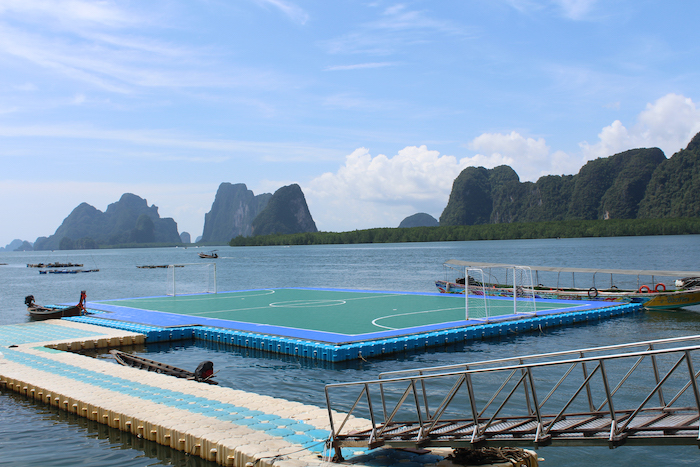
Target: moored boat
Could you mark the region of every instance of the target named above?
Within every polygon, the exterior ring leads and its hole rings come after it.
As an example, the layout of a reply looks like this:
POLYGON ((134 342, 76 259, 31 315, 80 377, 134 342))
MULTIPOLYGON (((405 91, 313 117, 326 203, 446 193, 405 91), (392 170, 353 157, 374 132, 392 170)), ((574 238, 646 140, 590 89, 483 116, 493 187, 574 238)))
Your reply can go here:
POLYGON ((436 286, 441 293, 464 294, 467 280, 470 294, 493 296, 513 296, 514 291, 519 295, 524 288, 530 289, 535 298, 552 299, 639 303, 648 309, 660 310, 681 308, 700 304, 700 271, 630 270, 610 269, 573 268, 534 266, 518 266, 506 264, 450 260, 445 262, 446 270, 458 270, 464 276, 452 281, 448 279, 435 281, 436 286), (523 270, 531 272, 531 277, 523 283, 514 283, 515 270, 523 270), (584 287, 576 286, 576 274, 581 275, 590 276, 590 282, 584 287), (596 275, 610 276, 610 283, 603 286, 596 282, 596 275), (465 271, 479 271, 490 279, 479 280, 465 271), (617 286, 616 281, 620 276, 627 277, 626 286, 617 286), (561 283, 562 274, 571 275, 571 282, 565 285, 561 283), (546 281, 547 275, 552 282, 545 286, 540 280, 546 281), (636 288, 628 285, 636 279, 636 288), (671 281, 663 278, 678 278, 671 281))
POLYGON ((41 274, 75 274, 80 273, 99 272, 99 269, 57 269, 55 270, 39 270, 40 275, 41 274))
POLYGON ((82 267, 84 264, 70 263, 63 263, 55 262, 53 263, 45 263, 27 264, 27 267, 40 268, 61 268, 82 267))
POLYGON ((216 250, 214 250, 207 253, 198 253, 198 256, 201 258, 207 258, 214 259, 218 258, 218 253, 217 255, 216 250))
POLYGON ((46 306, 36 305, 34 302, 34 295, 25 296, 25 305, 27 306, 30 317, 35 320, 64 318, 63 317, 79 316, 87 313, 84 305, 86 297, 86 291, 81 291, 80 301, 77 305, 64 307, 56 306, 46 306))
POLYGON ((211 378, 214 376, 213 368, 213 363, 210 361, 205 361, 199 364, 196 370, 193 372, 125 352, 114 349, 109 351, 117 362, 122 365, 144 370, 168 375, 199 382, 203 382, 214 385, 219 384, 211 378))

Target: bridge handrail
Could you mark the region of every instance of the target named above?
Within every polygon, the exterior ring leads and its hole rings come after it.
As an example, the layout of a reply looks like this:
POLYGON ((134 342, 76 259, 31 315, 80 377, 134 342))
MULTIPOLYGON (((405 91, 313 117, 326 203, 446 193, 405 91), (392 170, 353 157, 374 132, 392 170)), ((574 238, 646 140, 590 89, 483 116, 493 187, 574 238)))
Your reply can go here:
POLYGON ((448 372, 452 369, 469 368, 512 361, 521 361, 545 358, 549 358, 576 354, 580 355, 595 352, 646 346, 651 346, 667 344, 672 344, 685 341, 700 340, 700 335, 692 335, 673 338, 669 338, 603 346, 578 349, 545 353, 485 360, 481 361, 411 369, 398 370, 383 372, 378 375, 378 379, 393 378, 397 375, 406 374, 422 373, 427 371, 443 373, 448 372))
POLYGON ((533 356, 505 358, 476 363, 504 363, 504 366, 469 368, 473 364, 433 367, 435 371, 448 370, 434 373, 427 369, 420 373, 400 371, 382 373, 388 375, 412 374, 403 376, 351 382, 332 383, 324 386, 331 428, 331 438, 336 439, 364 396, 367 398, 373 440, 380 439, 385 428, 390 424, 401 407, 411 394, 415 400, 416 417, 420 427, 419 436, 426 437, 436 425, 461 387, 466 385, 471 405, 471 420, 475 427, 473 437, 485 432, 504 406, 520 386, 525 390, 528 412, 535 415, 537 420, 537 437, 545 438, 549 431, 562 416, 579 393, 585 389, 588 395, 591 412, 605 413, 612 419, 610 438, 617 438, 656 393, 663 408, 674 404, 687 389, 692 386, 695 402, 694 410, 700 415, 700 394, 697 383, 698 373, 693 369, 690 352, 700 351, 700 344, 678 347, 654 349, 654 345, 688 342, 698 340, 700 336, 691 336, 683 338, 676 338, 537 355, 533 356), (645 358, 651 358, 656 385, 639 406, 632 410, 620 426, 613 405, 613 396, 645 358), (554 419, 545 425, 540 410, 578 364, 583 370, 585 379, 554 419), (482 410, 475 408, 474 389, 471 378, 477 374, 504 372, 510 373, 482 410), (334 420, 330 392, 338 388, 346 388, 360 385, 363 389, 340 425, 336 427, 334 420), (571 367, 541 402, 537 397, 532 373, 535 369, 566 365, 571 367), (427 380, 457 376, 457 380, 432 415, 427 405, 428 396, 425 384, 427 380), (685 359, 689 371, 688 382, 669 403, 665 404, 662 388, 663 384, 685 359), (610 387, 605 367, 606 361, 632 358, 637 360, 615 388, 610 387), (521 376, 494 415, 481 427, 481 417, 519 371, 521 376), (592 402, 590 383, 591 378, 599 372, 604 384, 605 400, 597 409, 592 402), (384 386, 395 384, 408 384, 395 407, 388 413, 384 386), (664 377, 660 377, 655 358, 665 354, 681 354, 680 358, 664 377), (374 407, 370 398, 370 386, 378 386, 384 414, 383 427, 379 427, 374 407), (631 347, 649 347, 645 350, 590 356, 583 356, 587 353, 631 349, 631 347), (529 359, 547 356, 571 356, 578 353, 578 357, 552 361, 524 362, 529 359), (595 367, 589 375, 586 363, 596 363, 595 367), (419 398, 422 395, 425 411, 424 415, 419 398))

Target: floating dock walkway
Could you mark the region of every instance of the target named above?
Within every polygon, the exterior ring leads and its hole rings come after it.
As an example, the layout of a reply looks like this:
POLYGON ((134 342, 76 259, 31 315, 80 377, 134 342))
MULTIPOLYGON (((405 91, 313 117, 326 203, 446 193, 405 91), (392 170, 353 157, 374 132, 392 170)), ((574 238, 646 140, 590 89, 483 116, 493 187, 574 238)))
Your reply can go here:
POLYGON ((63 320, 52 320, 47 322, 0 326, 0 339, 3 356, 0 360, 0 378, 2 386, 31 398, 175 449, 227 466, 244 466, 248 463, 283 466, 320 465, 325 464, 320 457, 329 434, 328 414, 325 409, 228 388, 209 385, 144 371, 58 349, 86 349, 144 343, 145 335, 63 320))
MULTIPOLYGON (((14 391, 27 397, 137 436, 222 465, 240 467, 262 466, 295 467, 332 465, 324 455, 333 455, 326 447, 331 432, 327 409, 178 378, 128 367, 67 351, 144 343, 145 335, 63 320, 0 326, 0 389, 14 391)), ((452 449, 419 450, 342 448, 343 465, 401 467, 447 467, 455 465, 445 458, 452 453, 452 449)), ((365 426, 368 420, 352 417, 347 426, 365 426)), ((526 451, 531 466, 537 466, 536 452, 526 451)))

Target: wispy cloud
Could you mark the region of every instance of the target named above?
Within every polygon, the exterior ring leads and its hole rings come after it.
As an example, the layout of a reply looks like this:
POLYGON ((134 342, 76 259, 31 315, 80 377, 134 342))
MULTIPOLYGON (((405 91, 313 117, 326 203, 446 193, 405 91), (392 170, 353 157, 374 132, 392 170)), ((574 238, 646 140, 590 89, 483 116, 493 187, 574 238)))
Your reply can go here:
POLYGON ((523 14, 533 14, 543 12, 554 11, 556 14, 572 20, 584 20, 589 18, 596 5, 599 0, 502 0, 509 6, 523 14))
POLYGON ((574 20, 579 20, 586 19, 593 9, 598 0, 554 0, 554 3, 558 5, 565 17, 574 20))
POLYGON ((278 87, 283 80, 279 80, 266 71, 227 63, 209 48, 199 48, 162 41, 127 31, 113 30, 109 33, 91 30, 50 31, 44 28, 16 27, 0 20, 0 56, 4 54, 24 60, 65 79, 88 84, 94 88, 112 93, 131 94, 144 87, 178 88, 201 87, 278 87))
POLYGON ((254 0, 261 5, 268 5, 278 9, 293 21, 303 25, 309 20, 309 16, 304 9, 293 3, 285 0, 254 0))
POLYGON ((330 108, 351 109, 369 111, 384 111, 396 108, 400 104, 384 99, 369 98, 349 93, 344 93, 327 96, 323 101, 323 105, 330 108))
POLYGON ((393 54, 401 50, 407 45, 433 42, 446 36, 467 36, 468 32, 463 27, 459 27, 451 21, 433 18, 425 11, 408 9, 405 5, 397 4, 383 10, 378 17, 357 26, 357 30, 337 38, 325 42, 324 44, 328 52, 332 54, 364 54, 380 56, 393 54))
POLYGON ((44 26, 53 26, 57 25, 74 29, 79 26, 122 27, 140 22, 140 18, 132 12, 128 13, 119 6, 118 2, 107 0, 97 2, 85 0, 1 0, 0 5, 0 14, 7 18, 16 19, 15 15, 21 16, 22 21, 43 21, 51 17, 51 22, 44 26))
POLYGON ((362 69, 382 68, 385 67, 395 66, 397 64, 394 62, 373 62, 369 63, 365 63, 348 65, 339 65, 326 67, 324 70, 327 71, 342 71, 362 69))
MULTIPOLYGON (((189 152, 185 156, 172 155, 162 156, 160 152, 139 152, 137 157, 170 158, 166 160, 186 160, 192 162, 205 162, 217 163, 226 161, 234 157, 248 157, 252 154, 272 160, 288 160, 292 158, 297 161, 312 161, 331 158, 338 152, 334 149, 293 142, 250 141, 227 139, 203 139, 173 131, 161 130, 108 130, 92 127, 86 124, 64 124, 62 125, 32 125, 22 126, 0 125, 0 137, 9 138, 45 138, 104 141, 109 141, 135 145, 137 147, 150 147, 188 151, 212 151, 215 155, 203 155, 197 152, 189 152), (227 156, 221 156, 217 153, 223 153, 227 156)), ((120 154, 124 154, 124 149, 115 149, 120 154)))

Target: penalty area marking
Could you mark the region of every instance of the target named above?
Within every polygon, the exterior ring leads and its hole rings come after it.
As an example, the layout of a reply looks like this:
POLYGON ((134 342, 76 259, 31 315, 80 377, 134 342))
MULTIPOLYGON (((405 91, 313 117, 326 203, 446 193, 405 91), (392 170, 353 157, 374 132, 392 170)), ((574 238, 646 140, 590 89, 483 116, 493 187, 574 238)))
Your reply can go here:
POLYGON ((272 307, 287 307, 291 308, 304 307, 321 307, 336 306, 346 304, 346 300, 293 300, 289 301, 285 301, 270 303, 269 306, 272 307))
POLYGON ((372 320, 372 325, 389 330, 404 329, 402 328, 395 328, 378 324, 377 321, 384 319, 396 317, 401 316, 415 315, 420 314, 432 313, 448 311, 457 310, 463 310, 463 307, 455 307, 457 308, 452 308, 429 310, 412 312, 395 314, 391 315, 382 316, 372 320))

